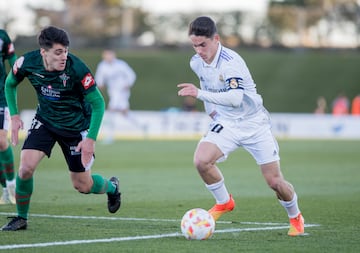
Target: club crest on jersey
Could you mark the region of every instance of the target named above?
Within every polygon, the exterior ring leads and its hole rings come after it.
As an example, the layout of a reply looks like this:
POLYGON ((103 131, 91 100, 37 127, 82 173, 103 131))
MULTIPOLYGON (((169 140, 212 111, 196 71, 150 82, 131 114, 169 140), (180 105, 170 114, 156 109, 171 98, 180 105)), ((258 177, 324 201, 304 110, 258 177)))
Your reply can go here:
POLYGON ((232 77, 234 78, 230 78, 226 80, 226 84, 228 85, 230 89, 238 89, 238 88, 242 89, 241 84, 242 86, 242 78, 232 77))
POLYGON ((62 80, 63 84, 63 86, 66 87, 66 84, 67 80, 71 77, 67 76, 64 72, 63 74, 58 77, 62 80))
POLYGON ((84 88, 87 89, 91 87, 91 86, 95 84, 95 81, 93 77, 89 72, 88 74, 86 74, 84 78, 83 78, 81 82, 84 88))

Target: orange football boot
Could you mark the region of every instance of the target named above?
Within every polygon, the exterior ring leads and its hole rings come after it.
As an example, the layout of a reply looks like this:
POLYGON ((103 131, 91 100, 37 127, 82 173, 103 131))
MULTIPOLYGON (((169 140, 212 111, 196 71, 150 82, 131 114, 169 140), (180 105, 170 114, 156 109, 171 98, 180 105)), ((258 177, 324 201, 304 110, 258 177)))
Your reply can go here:
POLYGON ((290 218, 290 228, 288 232, 289 237, 290 236, 294 236, 303 235, 304 233, 304 219, 301 213, 300 212, 298 216, 294 218, 290 218))
POLYGON ((209 210, 207 211, 211 214, 215 221, 216 221, 224 214, 231 211, 235 208, 235 202, 231 194, 230 193, 230 198, 228 202, 224 204, 216 204, 209 210))

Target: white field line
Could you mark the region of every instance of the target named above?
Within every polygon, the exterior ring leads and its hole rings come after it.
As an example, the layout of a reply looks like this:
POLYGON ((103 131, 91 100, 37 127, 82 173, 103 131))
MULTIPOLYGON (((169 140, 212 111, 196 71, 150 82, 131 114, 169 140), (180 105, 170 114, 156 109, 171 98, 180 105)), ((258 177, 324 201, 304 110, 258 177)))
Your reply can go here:
MULTIPOLYGON (((142 218, 138 218, 116 217, 112 217, 90 216, 77 216, 61 215, 39 214, 30 214, 30 218, 33 217, 49 218, 70 219, 86 219, 107 220, 113 220, 134 221, 140 221, 161 222, 177 222, 181 220, 177 219, 164 219, 142 218)), ((230 224, 237 223, 235 224, 254 225, 262 225, 269 226, 273 225, 275 226, 282 225, 286 225, 289 223, 281 223, 259 222, 247 222, 225 221, 217 221, 217 223, 226 224, 230 224)), ((14 213, 0 212, 0 215, 7 216, 15 216, 18 214, 14 213)))
MULTIPOLYGON (((180 233, 170 233, 168 234, 159 234, 142 236, 124 237, 106 238, 102 239, 84 240, 58 241, 42 243, 24 244, 0 245, 0 250, 4 250, 24 248, 34 248, 47 247, 69 245, 73 245, 95 243, 100 243, 119 242, 124 241, 143 240, 164 238, 177 237, 183 235, 180 233)), ((30 216, 39 217, 53 218, 76 219, 95 219, 118 220, 141 221, 146 221, 177 222, 180 220, 164 219, 156 219, 134 218, 97 217, 93 216, 67 216, 57 215, 37 214, 33 214, 30 216)), ((216 230, 215 233, 232 233, 236 232, 257 231, 287 229, 289 226, 282 223, 271 223, 249 222, 243 222, 246 224, 264 225, 266 227, 250 228, 235 228, 219 230, 216 230)), ((312 227, 319 226, 318 224, 306 224, 305 227, 312 227)), ((0 212, 0 215, 16 215, 13 213, 6 213, 0 212)), ((231 222, 222 222, 225 223, 233 223, 231 222)), ((237 222, 238 224, 242 224, 241 222, 237 222)))

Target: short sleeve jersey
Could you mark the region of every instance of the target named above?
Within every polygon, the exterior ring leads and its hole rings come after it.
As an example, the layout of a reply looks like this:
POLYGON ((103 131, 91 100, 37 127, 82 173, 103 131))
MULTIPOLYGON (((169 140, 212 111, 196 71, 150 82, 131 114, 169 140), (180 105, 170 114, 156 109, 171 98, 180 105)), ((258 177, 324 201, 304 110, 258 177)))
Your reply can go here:
POLYGON ((6 106, 6 101, 4 91, 5 80, 7 75, 5 60, 9 59, 15 52, 14 46, 6 31, 1 29, 0 30, 0 106, 6 106))
POLYGON ((242 57, 234 51, 219 44, 218 50, 212 64, 206 64, 197 54, 193 56, 190 62, 190 66, 200 80, 200 86, 202 90, 216 93, 227 92, 231 92, 232 89, 241 89, 244 93, 243 99, 240 107, 233 107, 204 102, 204 106, 207 113, 209 114, 215 111, 223 118, 238 119, 254 115, 263 107, 263 102, 261 96, 257 92, 256 87, 248 68, 242 57))
POLYGON ((28 53, 17 59, 13 67, 13 73, 18 82, 21 82, 26 76, 37 93, 38 103, 37 116, 45 126, 56 129, 76 132, 88 129, 90 121, 91 111, 91 106, 84 101, 84 96, 96 89, 96 83, 88 67, 78 58, 70 53, 68 56, 66 66, 63 71, 54 71, 50 72, 46 70, 43 64, 43 60, 39 49, 28 53))

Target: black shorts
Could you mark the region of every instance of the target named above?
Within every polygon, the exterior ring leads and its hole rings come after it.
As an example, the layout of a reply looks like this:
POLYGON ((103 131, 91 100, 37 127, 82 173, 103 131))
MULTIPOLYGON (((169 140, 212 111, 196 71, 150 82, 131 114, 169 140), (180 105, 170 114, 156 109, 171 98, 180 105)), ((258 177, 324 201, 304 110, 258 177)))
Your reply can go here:
POLYGON ((23 145, 22 149, 29 149, 38 150, 44 152, 49 158, 56 141, 61 148, 67 164, 70 171, 75 172, 84 172, 85 169, 81 161, 81 152, 76 152, 75 150, 78 144, 86 135, 87 131, 84 131, 76 133, 70 133, 67 131, 53 131, 48 128, 42 123, 38 119, 34 118, 23 145))

